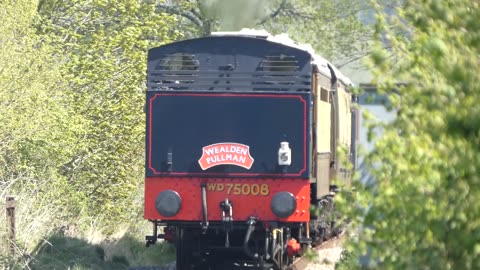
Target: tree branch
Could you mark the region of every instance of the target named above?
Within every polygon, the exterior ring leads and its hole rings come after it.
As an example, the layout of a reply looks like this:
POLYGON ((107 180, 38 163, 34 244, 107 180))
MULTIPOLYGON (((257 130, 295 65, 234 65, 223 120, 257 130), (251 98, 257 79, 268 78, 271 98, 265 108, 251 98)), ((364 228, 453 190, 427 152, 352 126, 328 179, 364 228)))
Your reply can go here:
POLYGON ((189 11, 195 16, 200 20, 201 20, 203 19, 201 14, 194 8, 193 8, 189 11))
POLYGON ((273 13, 268 16, 264 17, 259 23, 259 25, 262 25, 266 23, 267 21, 272 19, 279 15, 280 12, 285 8, 287 1, 288 0, 283 0, 279 6, 273 13))
POLYGON ((368 52, 364 52, 352 58, 346 60, 341 63, 339 63, 335 65, 337 68, 341 68, 348 64, 361 59, 367 56, 372 52, 370 51, 366 51, 368 52))
POLYGON ((166 5, 162 4, 158 4, 157 6, 156 4, 156 10, 162 12, 162 11, 170 14, 179 15, 186 18, 196 25, 197 26, 201 28, 203 25, 202 21, 192 12, 187 11, 178 6, 166 5))

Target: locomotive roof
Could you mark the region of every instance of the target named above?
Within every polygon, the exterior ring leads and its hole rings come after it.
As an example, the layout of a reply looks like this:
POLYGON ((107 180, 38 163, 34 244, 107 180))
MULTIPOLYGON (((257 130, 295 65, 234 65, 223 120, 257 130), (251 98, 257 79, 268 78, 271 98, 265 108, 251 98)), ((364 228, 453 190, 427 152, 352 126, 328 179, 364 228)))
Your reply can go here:
POLYGON ((316 54, 313 48, 310 44, 299 44, 290 38, 289 38, 287 34, 272 35, 265 30, 247 29, 245 28, 240 31, 212 32, 210 36, 234 36, 256 38, 265 39, 269 41, 277 43, 305 51, 309 53, 313 59, 312 64, 323 74, 331 77, 330 67, 333 70, 335 77, 347 85, 353 85, 349 78, 345 76, 331 63, 320 55, 316 54))

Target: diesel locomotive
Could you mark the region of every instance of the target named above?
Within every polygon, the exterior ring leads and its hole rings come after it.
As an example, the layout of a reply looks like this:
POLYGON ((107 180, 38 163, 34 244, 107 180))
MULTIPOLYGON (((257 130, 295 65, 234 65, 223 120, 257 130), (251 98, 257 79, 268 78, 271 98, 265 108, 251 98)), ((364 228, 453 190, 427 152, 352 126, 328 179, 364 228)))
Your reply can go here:
POLYGON ((237 32, 218 32, 206 37, 176 42, 151 49, 148 55, 146 105, 146 167, 144 217, 153 224, 153 234, 146 237, 147 245, 153 244, 160 238, 175 244, 177 270, 210 269, 235 269, 239 267, 254 269, 286 269, 305 247, 318 244, 333 233, 333 198, 339 187, 349 184, 351 170, 338 156, 337 148, 343 147, 353 159, 355 146, 356 115, 352 107, 351 81, 329 62, 315 53, 309 47, 299 45, 284 36, 272 36, 264 31, 245 30, 237 32))

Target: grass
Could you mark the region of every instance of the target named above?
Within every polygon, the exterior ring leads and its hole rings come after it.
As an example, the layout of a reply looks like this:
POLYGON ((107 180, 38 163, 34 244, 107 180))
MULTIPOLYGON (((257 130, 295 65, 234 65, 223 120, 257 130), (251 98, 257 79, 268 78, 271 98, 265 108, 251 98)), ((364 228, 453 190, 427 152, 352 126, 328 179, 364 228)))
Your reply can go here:
POLYGON ((33 270, 54 269, 85 270, 92 270, 115 269, 121 270, 139 266, 143 267, 164 265, 175 260, 175 253, 174 248, 171 244, 160 242, 153 246, 147 248, 144 241, 132 235, 128 234, 116 240, 105 240, 97 244, 90 243, 83 239, 62 235, 57 233, 40 242, 31 254, 17 253, 16 257, 0 255, 0 269, 29 269, 33 270))
POLYGON ((161 243, 147 248, 144 243, 132 236, 126 235, 120 239, 114 241, 110 240, 99 244, 91 244, 84 240, 60 235, 53 235, 49 239, 44 241, 38 249, 36 253, 31 259, 27 267, 33 270, 50 269, 74 269, 78 270, 127 269, 131 266, 156 266, 165 264, 174 260, 175 255, 174 250, 169 244, 161 243))
POLYGON ((109 269, 127 269, 129 265, 127 261, 110 261, 105 259, 105 251, 101 246, 90 244, 84 240, 56 235, 54 235, 44 242, 38 253, 33 257, 29 266, 32 270, 39 269, 90 269, 94 270, 109 269))
MULTIPOLYGON (((175 250, 172 244, 161 242, 157 242, 157 244, 147 248, 145 245, 145 241, 140 240, 132 235, 128 234, 118 240, 111 242, 102 244, 105 248, 107 254, 107 258, 114 258, 122 255, 122 257, 115 259, 121 261, 123 256, 128 262, 130 266, 156 266, 165 264, 175 260, 175 250)), ((143 240, 144 235, 142 235, 143 240)))
MULTIPOLYGON (((144 238, 146 234, 151 234, 151 225, 139 215, 129 220, 131 224, 125 225, 123 230, 119 229, 121 225, 115 224, 111 227, 117 234, 113 236, 106 236, 101 233, 104 228, 98 227, 93 217, 79 217, 72 221, 66 220, 65 208, 58 202, 50 198, 55 198, 54 190, 49 191, 49 181, 44 181, 40 184, 47 193, 38 193, 27 186, 19 185, 17 189, 12 190, 12 184, 0 181, 0 199, 4 200, 6 194, 14 194, 17 204, 15 211, 16 219, 16 235, 15 256, 11 255, 6 242, 7 236, 5 215, 0 215, 0 246, 0 269, 8 269, 12 270, 21 269, 41 270, 47 269, 91 270, 114 269, 122 270, 132 266, 156 266, 165 264, 174 260, 175 256, 174 248, 168 244, 160 242, 146 249, 144 238)), ((4 209, 3 205, 0 201, 0 207, 4 209)), ((144 195, 139 192, 139 198, 144 195)), ((140 206, 142 200, 138 199, 140 206)))

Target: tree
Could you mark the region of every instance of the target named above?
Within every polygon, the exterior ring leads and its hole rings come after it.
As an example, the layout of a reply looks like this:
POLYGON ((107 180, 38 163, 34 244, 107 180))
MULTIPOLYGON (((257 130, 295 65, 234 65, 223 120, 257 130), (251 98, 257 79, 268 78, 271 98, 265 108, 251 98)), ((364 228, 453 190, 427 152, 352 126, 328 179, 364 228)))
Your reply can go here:
POLYGON ((342 0, 338 1, 290 0, 246 0, 242 1, 230 0, 205 0, 199 1, 179 0, 166 4, 156 4, 157 11, 173 14, 179 18, 180 25, 189 37, 204 36, 214 31, 235 31, 244 28, 264 28, 273 34, 288 33, 295 41, 303 43, 309 43, 315 48, 317 52, 330 59, 334 59, 337 65, 343 65, 360 58, 368 54, 367 44, 372 38, 370 31, 358 18, 371 8, 363 1, 350 1, 342 0))
MULTIPOLYGON (((56 54, 62 58, 62 75, 68 82, 68 90, 66 94, 71 102, 71 108, 82 120, 84 127, 75 134, 76 142, 72 144, 73 157, 63 165, 63 172, 72 188, 84 203, 81 207, 84 215, 108 224, 129 219, 132 212, 132 202, 139 193, 144 174, 144 137, 145 117, 143 112, 144 100, 144 82, 146 66, 147 50, 151 48, 178 38, 179 34, 175 29, 175 19, 168 15, 156 13, 152 1, 117 0, 79 1, 65 1, 41 0, 38 9, 42 19, 39 32, 52 38, 51 44, 55 47, 56 54)), ((135 210, 142 209, 140 204, 135 210)))
POLYGON ((378 38, 392 47, 391 51, 382 50, 379 43, 371 58, 376 81, 384 92, 390 93, 394 82, 402 82, 404 86, 396 87, 400 95, 390 94, 392 105, 397 111, 397 118, 393 123, 384 127, 385 133, 376 143, 376 148, 368 157, 376 183, 369 185, 358 184, 357 206, 349 213, 360 227, 358 239, 351 248, 364 254, 369 254, 371 267, 381 269, 480 269, 480 263, 480 187, 479 183, 480 167, 480 102, 480 60, 480 9, 478 1, 414 1, 406 0, 395 16, 380 16, 376 26, 378 38))
MULTIPOLYGON (((62 165, 74 156, 71 145, 75 140, 75 133, 82 128, 81 122, 71 110, 68 97, 65 93, 66 85, 61 78, 61 70, 57 64, 58 58, 53 56, 54 50, 48 43, 48 36, 38 35, 34 26, 38 23, 37 5, 36 1, 27 0, 11 1, 0 1, 0 16, 2 23, 0 31, 0 197, 3 201, 6 196, 14 196, 17 201, 16 235, 17 249, 31 251, 41 238, 54 229, 61 217, 69 215, 77 202, 75 194, 69 189, 66 177, 62 173, 62 165)), ((0 269, 7 251, 3 244, 0 248, 0 269)), ((0 239, 6 239, 4 230, 0 230, 0 239)), ((4 214, 0 218, 0 223, 4 224, 4 214)))
POLYGON ((31 185, 35 190, 35 183, 47 179, 51 181, 52 185, 61 178, 59 168, 71 155, 69 144, 73 137, 73 133, 79 123, 75 117, 70 114, 67 98, 63 92, 65 86, 59 78, 60 71, 56 64, 56 59, 52 57, 53 49, 45 41, 48 37, 37 35, 33 26, 38 18, 36 14, 36 2, 26 0, 16 3, 12 1, 2 1, 1 6, 1 16, 4 24, 0 30, 0 101, 0 122, 2 123, 0 131, 0 183, 6 186, 13 187, 18 186, 10 181, 18 178, 22 185, 31 185))

